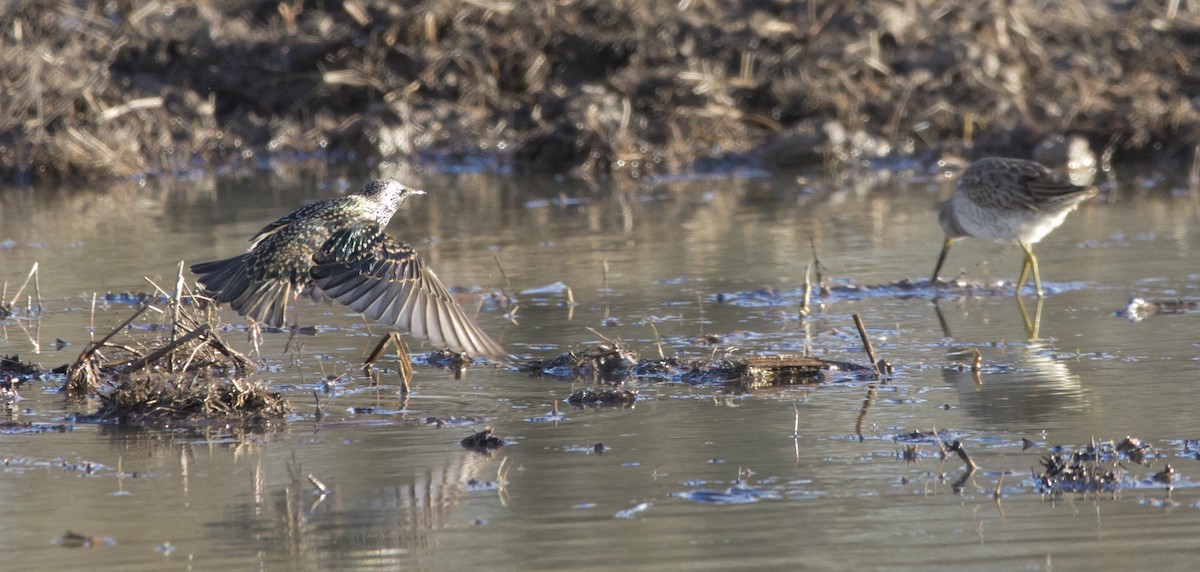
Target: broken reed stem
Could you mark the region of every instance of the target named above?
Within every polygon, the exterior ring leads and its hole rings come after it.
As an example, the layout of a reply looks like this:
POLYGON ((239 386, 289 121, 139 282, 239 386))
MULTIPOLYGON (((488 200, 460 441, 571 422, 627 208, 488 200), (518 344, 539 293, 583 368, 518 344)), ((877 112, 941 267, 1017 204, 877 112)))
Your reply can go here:
POLYGON ((145 302, 129 317, 97 342, 92 342, 88 348, 81 355, 78 362, 81 363, 91 356, 94 352, 105 344, 151 307, 150 302, 145 302))
POLYGON ((809 315, 812 289, 811 277, 812 265, 808 264, 806 267, 804 279, 804 289, 800 312, 801 319, 805 318, 809 315))
MULTIPOLYGON (((14 296, 9 304, 9 307, 14 307, 21 296, 24 290, 31 280, 38 276, 38 271, 39 263, 34 262, 24 281, 14 296)), ((35 294, 37 298, 38 309, 42 308, 41 307, 40 288, 39 284, 40 280, 35 280, 35 294)))
POLYGON ((966 466, 968 473, 973 473, 977 468, 976 463, 972 460, 963 447, 960 441, 956 440, 950 445, 949 450, 955 452, 964 463, 966 466))
MULTIPOLYGON (((174 345, 178 336, 181 300, 184 284, 184 277, 183 270, 185 262, 181 260, 178 267, 177 280, 172 302, 172 324, 169 345, 174 345)), ((174 372, 174 357, 173 354, 168 357, 168 369, 174 372)))
POLYGON ((665 360, 665 354, 662 346, 661 339, 660 335, 654 323, 650 322, 649 324, 654 332, 655 338, 655 343, 659 354, 661 359, 665 360))
POLYGON ((881 374, 876 356, 862 320, 859 314, 855 313, 853 316, 854 321, 873 368, 877 376, 881 374))
POLYGON ((495 262, 505 282, 507 289, 511 290, 512 286, 509 278, 498 254, 493 251, 492 255, 495 262))
POLYGON ((1194 148, 1193 161, 1189 173, 1189 191, 1194 196, 1200 193, 1200 145, 1196 145, 1194 148))
POLYGON ((93 292, 91 304, 90 329, 90 338, 94 343, 95 337, 95 317, 97 297, 97 293, 93 292))
POLYGON ((39 312, 43 309, 42 299, 40 293, 40 272, 37 271, 38 263, 35 261, 32 271, 34 275, 34 287, 36 306, 39 312))
POLYGON ((139 370, 156 361, 162 357, 172 352, 178 347, 206 333, 209 329, 209 324, 204 324, 182 337, 173 341, 161 348, 120 368, 120 373, 127 373, 139 370))

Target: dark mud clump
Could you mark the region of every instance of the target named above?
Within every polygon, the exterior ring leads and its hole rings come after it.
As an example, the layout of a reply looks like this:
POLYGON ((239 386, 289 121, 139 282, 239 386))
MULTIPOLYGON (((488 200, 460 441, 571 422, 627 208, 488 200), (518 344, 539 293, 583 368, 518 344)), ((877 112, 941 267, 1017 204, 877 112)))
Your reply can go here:
POLYGON ((3 22, 0 75, 9 79, 0 108, 0 175, 9 180, 113 177, 308 156, 347 161, 483 158, 527 171, 623 172, 632 176, 758 160, 769 166, 792 166, 957 146, 980 154, 1027 155, 1039 140, 1070 132, 1111 150, 1190 156, 1200 116, 1190 97, 1199 81, 1200 40, 1191 3, 1038 2, 1033 0, 958 3, 660 2, 589 0, 561 3, 352 0, 326 3, 223 0, 94 3, 72 2, 9 2, 3 22))
POLYGON ((506 444, 504 440, 494 434, 494 430, 491 426, 483 428, 485 429, 461 440, 460 444, 465 448, 480 452, 488 452, 502 447, 506 444))
POLYGON ((22 361, 17 354, 6 356, 0 355, 0 374, 27 378, 39 375, 43 372, 42 368, 36 364, 22 361))

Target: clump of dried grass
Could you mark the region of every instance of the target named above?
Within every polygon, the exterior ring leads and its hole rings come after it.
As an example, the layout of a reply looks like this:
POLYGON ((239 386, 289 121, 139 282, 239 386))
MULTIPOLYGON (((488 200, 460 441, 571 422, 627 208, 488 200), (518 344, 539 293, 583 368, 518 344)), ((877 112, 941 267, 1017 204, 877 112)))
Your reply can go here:
POLYGON ((263 384, 245 377, 254 367, 249 359, 226 344, 216 332, 218 328, 213 313, 200 311, 204 298, 190 291, 180 273, 174 293, 168 295, 159 289, 157 295, 141 305, 132 315, 102 338, 88 344, 67 371, 67 379, 61 391, 74 395, 99 394, 101 406, 97 416, 100 420, 134 424, 187 422, 192 423, 215 420, 253 423, 280 418, 290 410, 286 399, 263 384), (129 326, 152 312, 161 316, 160 322, 143 330, 152 332, 151 337, 135 336, 129 326))

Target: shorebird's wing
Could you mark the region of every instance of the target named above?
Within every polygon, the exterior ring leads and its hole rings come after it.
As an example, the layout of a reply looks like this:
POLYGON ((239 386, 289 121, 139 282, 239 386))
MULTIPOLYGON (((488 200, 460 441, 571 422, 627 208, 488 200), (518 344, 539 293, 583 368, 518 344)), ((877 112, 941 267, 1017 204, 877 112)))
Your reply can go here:
POLYGON ((388 236, 375 223, 360 223, 333 234, 313 257, 314 265, 311 274, 315 285, 329 297, 373 320, 430 341, 433 346, 471 355, 503 361, 509 356, 502 347, 478 327, 451 295, 436 275, 410 246, 388 236))
POLYGON ((980 206, 1009 211, 1023 210, 1034 211, 1052 210, 1065 207, 1070 207, 1095 194, 1093 189, 1072 184, 1067 178, 1034 161, 1004 158, 988 158, 974 162, 961 176, 959 188, 971 201, 980 206))

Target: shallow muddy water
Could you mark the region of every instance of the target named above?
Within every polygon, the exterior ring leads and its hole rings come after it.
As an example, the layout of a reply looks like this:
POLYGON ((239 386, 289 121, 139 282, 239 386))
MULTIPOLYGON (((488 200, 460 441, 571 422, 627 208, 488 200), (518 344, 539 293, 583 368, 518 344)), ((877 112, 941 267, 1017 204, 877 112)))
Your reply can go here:
MULTIPOLYGON (((477 365, 458 381, 447 370, 417 365, 413 394, 404 401, 396 383, 373 389, 356 369, 374 339, 360 319, 336 307, 300 303, 300 321, 319 326, 296 354, 282 355, 285 334, 267 334, 258 377, 287 392, 295 414, 275 429, 135 430, 70 422, 96 404, 63 400, 55 377, 27 382, 0 421, 66 426, 66 432, 0 432, 0 568, 179 569, 501 569, 718 568, 1059 569, 1182 568, 1200 548, 1200 470, 1195 439, 1200 439, 1200 314, 1155 315, 1137 322, 1120 315, 1130 298, 1200 300, 1200 200, 1147 173, 1124 172, 1035 248, 1047 288, 1037 332, 1032 337, 1010 288, 1022 260, 1018 247, 965 240, 955 245, 942 276, 1000 285, 994 289, 925 288, 942 240, 932 207, 950 188, 935 176, 873 174, 842 184, 752 173, 732 177, 598 185, 470 174, 392 174, 431 191, 406 205, 389 232, 415 244, 450 287, 512 293, 520 307, 512 317, 493 304, 483 304, 477 321, 518 356, 539 359, 618 337, 643 357, 657 357, 656 339, 668 354, 803 352, 834 360, 868 363, 851 316, 861 314, 877 352, 897 370, 886 383, 832 378, 823 384, 742 392, 726 385, 644 380, 625 384, 640 393, 635 407, 574 408, 563 401, 574 391, 598 384, 477 365), (1051 448, 1122 439, 1129 434, 1153 446, 1150 466, 1125 462, 1131 478, 1116 493, 1043 495, 1033 479, 1051 448), (813 244, 833 290, 815 296, 812 316, 797 318, 813 244), (960 443, 980 467, 970 475, 953 452, 943 462, 935 439, 918 435, 915 450, 910 433, 935 431, 960 443), (510 444, 488 455, 463 449, 458 440, 489 425, 510 444), (346 374, 324 401, 327 415, 316 420, 311 391, 328 374, 346 374), (979 379, 955 366, 970 362, 973 348, 983 357, 979 379), (1168 464, 1176 470, 1171 489, 1150 479, 1168 464), (693 343, 703 333, 723 337, 717 348, 693 343), (74 547, 67 530, 89 536, 91 548, 74 547), (330 489, 320 497, 309 475, 330 489), (567 308, 567 286, 578 306, 567 308)), ((264 175, 82 190, 6 190, 0 194, 0 274, 11 295, 38 262, 43 312, 20 311, 0 323, 0 352, 51 368, 73 361, 89 339, 92 294, 142 292, 173 283, 178 264, 234 255, 255 231, 303 202, 355 189, 362 177, 264 175)), ((105 333, 131 313, 132 305, 115 296, 98 304, 94 328, 105 333)), ((248 352, 245 336, 232 330, 225 338, 248 352)), ((1037 310, 1027 288, 1026 311, 1037 310)))

